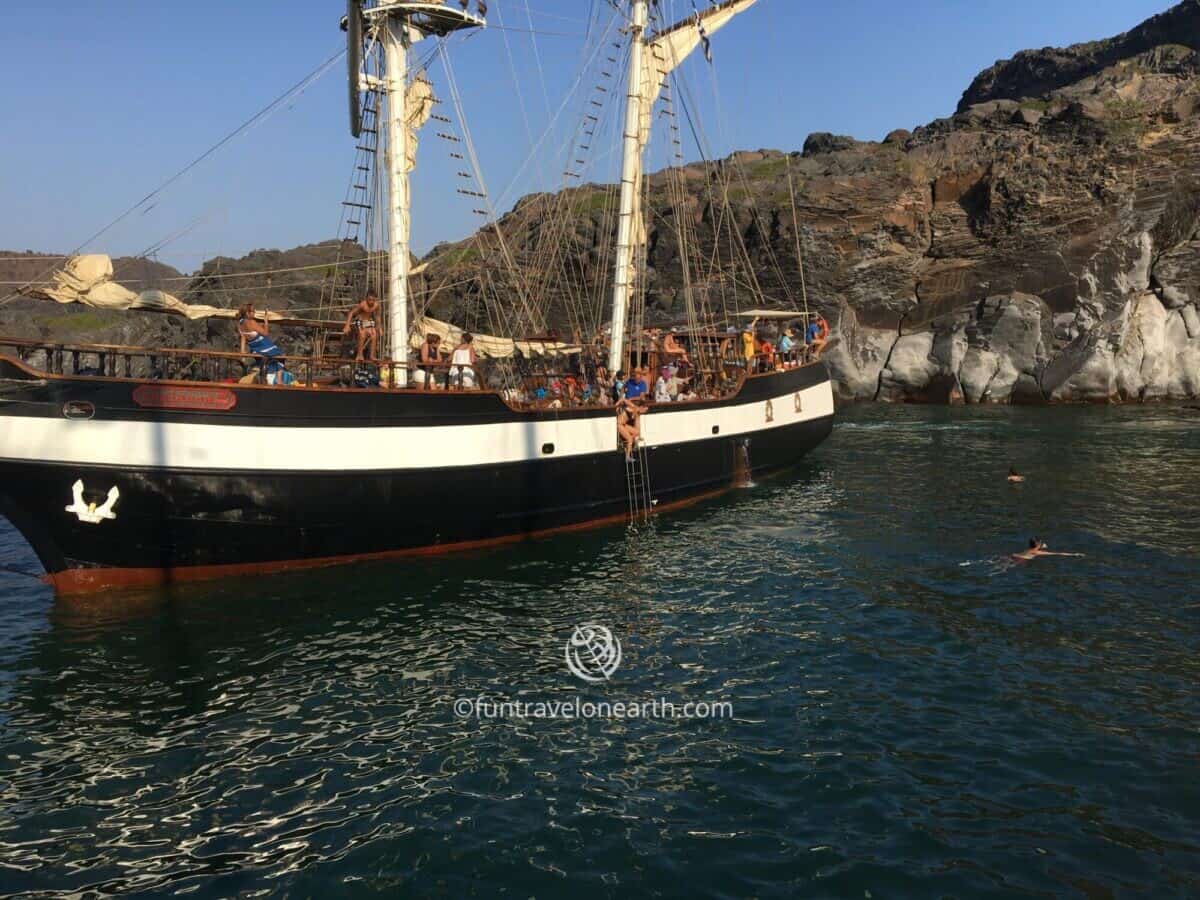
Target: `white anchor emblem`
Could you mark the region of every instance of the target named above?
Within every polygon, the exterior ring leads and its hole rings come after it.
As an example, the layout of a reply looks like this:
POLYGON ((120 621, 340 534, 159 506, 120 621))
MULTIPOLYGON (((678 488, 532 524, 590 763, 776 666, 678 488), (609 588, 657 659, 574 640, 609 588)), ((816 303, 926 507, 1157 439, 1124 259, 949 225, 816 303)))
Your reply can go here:
POLYGON ((82 523, 97 524, 106 519, 111 520, 116 518, 113 508, 120 495, 119 489, 114 485, 108 492, 106 502, 99 507, 94 503, 86 503, 83 497, 84 485, 82 480, 78 480, 72 485, 73 497, 73 503, 65 508, 66 512, 75 514, 82 523))

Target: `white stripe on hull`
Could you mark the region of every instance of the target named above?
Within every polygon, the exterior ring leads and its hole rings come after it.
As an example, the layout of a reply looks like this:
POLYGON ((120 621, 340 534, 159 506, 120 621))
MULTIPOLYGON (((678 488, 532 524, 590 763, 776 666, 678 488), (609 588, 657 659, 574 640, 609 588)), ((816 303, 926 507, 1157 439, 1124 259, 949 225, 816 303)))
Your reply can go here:
MULTIPOLYGON (((274 471, 378 471, 504 464, 544 458, 543 445, 554 444, 553 459, 616 451, 617 445, 615 414, 591 418, 465 425, 339 428, 229 425, 27 418, 9 417, 0 434, 0 459, 139 468, 274 471)), ((688 403, 656 408, 642 418, 643 437, 651 448, 712 438, 714 425, 724 437, 760 432, 833 415, 832 386, 824 382, 803 390, 743 404, 703 409, 687 409, 688 403)))

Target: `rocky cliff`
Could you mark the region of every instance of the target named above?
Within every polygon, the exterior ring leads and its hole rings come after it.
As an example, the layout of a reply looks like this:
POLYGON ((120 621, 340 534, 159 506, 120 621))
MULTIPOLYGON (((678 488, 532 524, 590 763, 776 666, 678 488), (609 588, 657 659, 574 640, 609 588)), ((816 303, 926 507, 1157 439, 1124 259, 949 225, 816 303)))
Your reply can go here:
MULTIPOLYGON (((1119 37, 1060 50, 1029 51, 995 65, 974 80, 955 115, 909 131, 894 131, 878 144, 827 134, 810 136, 802 153, 742 152, 714 167, 692 166, 682 172, 690 190, 683 214, 699 242, 712 241, 722 206, 712 202, 711 182, 727 180, 736 221, 763 290, 774 297, 795 296, 799 278, 786 171, 795 181, 810 295, 835 327, 827 358, 843 399, 992 402, 1148 400, 1196 398, 1200 387, 1200 0, 1188 0, 1119 37)), ((648 250, 648 309, 662 320, 679 314, 682 278, 665 173, 650 178, 653 229, 648 250)), ((576 273, 591 286, 604 275, 594 265, 612 232, 598 185, 563 194, 574 216, 565 233, 576 273)), ((501 223, 515 251, 534 249, 546 221, 529 210, 563 206, 563 198, 529 197, 501 223)), ((431 284, 469 278, 473 241, 430 269, 431 284)), ((437 303, 442 315, 469 315, 472 299, 450 290, 437 303)))
MULTIPOLYGON (((713 246, 732 218, 762 291, 784 303, 800 293, 795 224, 798 220, 810 299, 835 327, 826 358, 843 399, 945 402, 1149 401, 1200 397, 1200 0, 1187 0, 1120 36, 1064 49, 1025 51, 982 72, 966 91, 955 115, 872 143, 829 134, 811 135, 801 152, 756 151, 649 177, 651 228, 647 259, 648 320, 673 320, 683 313, 683 272, 674 232, 685 227, 700 246, 713 246), (669 202, 673 184, 687 187, 682 205, 669 202), (798 217, 792 215, 788 173, 797 193, 798 217), (718 200, 717 184, 727 185, 730 208, 718 200)), ((553 246, 571 287, 539 289, 551 325, 567 331, 583 297, 599 309, 612 239, 611 186, 589 185, 556 195, 525 197, 501 223, 507 250, 519 259, 546 262, 542 248, 553 246)), ((263 306, 312 315, 322 278, 312 266, 330 262, 348 250, 332 242, 288 251, 258 251, 240 260, 211 260, 186 290, 189 300, 231 306, 251 295, 263 306), (265 278, 212 280, 212 273, 297 269, 265 278)), ((0 308, 0 330, 79 340, 228 347, 229 326, 17 305, 0 308)), ((484 232, 459 244, 438 248, 413 293, 425 291, 433 314, 482 330, 490 324, 479 284, 502 296, 514 294, 494 256, 495 236, 484 232)), ((140 279, 170 278, 176 273, 146 271, 140 279)))

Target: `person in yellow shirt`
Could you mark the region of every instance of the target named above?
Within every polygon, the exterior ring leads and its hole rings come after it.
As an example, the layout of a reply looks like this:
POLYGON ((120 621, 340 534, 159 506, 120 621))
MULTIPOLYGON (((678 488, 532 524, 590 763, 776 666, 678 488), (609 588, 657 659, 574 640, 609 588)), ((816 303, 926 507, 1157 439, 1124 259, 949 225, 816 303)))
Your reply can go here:
POLYGON ((748 368, 751 366, 757 353, 757 343, 755 339, 755 326, 758 320, 757 316, 750 323, 743 327, 741 335, 743 354, 745 360, 748 368))

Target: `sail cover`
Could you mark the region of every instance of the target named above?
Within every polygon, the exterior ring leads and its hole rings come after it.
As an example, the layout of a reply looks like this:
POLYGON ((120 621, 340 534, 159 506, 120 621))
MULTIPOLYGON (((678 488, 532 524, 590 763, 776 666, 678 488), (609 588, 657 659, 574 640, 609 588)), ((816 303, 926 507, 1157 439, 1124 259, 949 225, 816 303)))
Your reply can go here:
POLYGON ((54 276, 51 285, 28 288, 22 292, 26 296, 54 301, 61 304, 78 303, 95 308, 117 310, 145 310, 175 314, 191 319, 202 319, 212 317, 233 318, 237 311, 205 305, 189 305, 162 290, 149 290, 136 293, 113 280, 113 266, 109 256, 100 253, 71 257, 54 276))
MULTIPOLYGON (((536 354, 554 356, 581 353, 581 347, 558 342, 524 341, 474 333, 472 344, 479 357, 496 359, 509 358, 519 351, 524 357, 536 354)), ((410 345, 413 350, 418 350, 429 334, 434 334, 441 338, 443 345, 456 346, 461 342, 464 329, 427 316, 421 316, 414 321, 410 335, 410 345)))

